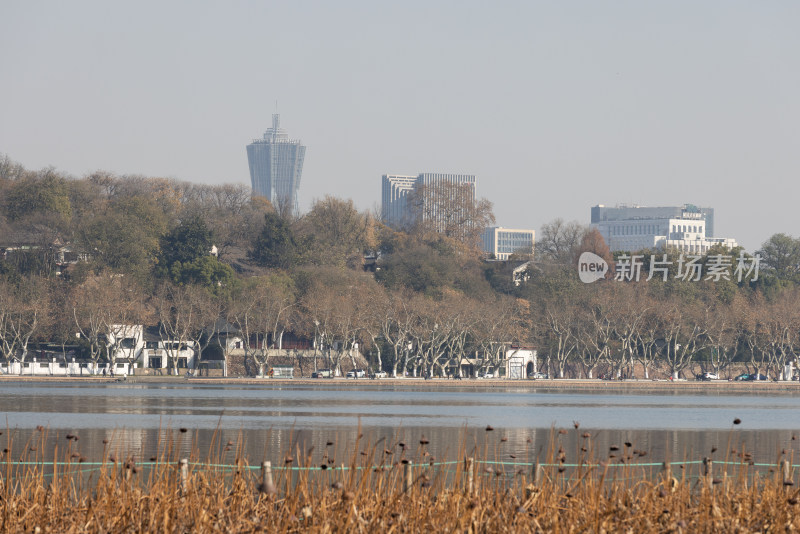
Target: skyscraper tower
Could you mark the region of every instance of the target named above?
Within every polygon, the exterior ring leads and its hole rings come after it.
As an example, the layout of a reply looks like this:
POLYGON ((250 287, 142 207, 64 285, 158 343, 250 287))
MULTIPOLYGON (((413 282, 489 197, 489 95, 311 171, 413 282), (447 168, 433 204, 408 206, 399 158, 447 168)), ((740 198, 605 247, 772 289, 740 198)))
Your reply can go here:
POLYGON ((285 130, 280 128, 280 114, 272 114, 272 127, 265 132, 262 139, 256 139, 247 146, 247 151, 253 195, 265 196, 273 205, 289 206, 296 214, 299 210, 298 193, 306 147, 302 145, 300 140, 290 140, 285 130))

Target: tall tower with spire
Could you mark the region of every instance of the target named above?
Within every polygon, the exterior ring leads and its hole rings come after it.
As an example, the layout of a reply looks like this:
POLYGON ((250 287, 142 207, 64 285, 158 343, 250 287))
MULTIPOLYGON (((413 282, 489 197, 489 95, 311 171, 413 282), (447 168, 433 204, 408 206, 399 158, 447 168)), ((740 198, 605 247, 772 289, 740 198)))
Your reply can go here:
POLYGON ((252 194, 258 196, 264 196, 274 205, 284 208, 289 207, 296 214, 299 210, 298 194, 306 147, 298 140, 290 139, 286 131, 280 127, 280 114, 272 114, 272 128, 267 129, 262 138, 253 140, 251 144, 247 145, 247 151, 251 181, 252 194))

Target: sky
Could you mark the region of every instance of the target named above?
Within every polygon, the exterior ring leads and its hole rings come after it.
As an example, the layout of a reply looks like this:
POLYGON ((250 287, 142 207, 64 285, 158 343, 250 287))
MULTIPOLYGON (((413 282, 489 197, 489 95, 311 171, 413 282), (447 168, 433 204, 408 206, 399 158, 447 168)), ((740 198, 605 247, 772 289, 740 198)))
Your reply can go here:
POLYGON ((207 184, 250 183, 245 145, 262 136, 277 108, 283 129, 307 146, 300 192, 301 210, 326 194, 352 199, 361 210, 379 208, 381 174, 474 173, 478 195, 493 202, 498 226, 536 229, 558 217, 588 224, 593 204, 679 205, 687 203, 715 208, 715 236, 734 238, 752 252, 774 233, 800 234, 800 3, 793 1, 571 1, 567 2, 385 1, 140 1, 136 2, 5 0, 0 7, 0 152, 34 170, 50 166, 78 177, 97 171, 167 177, 207 184))

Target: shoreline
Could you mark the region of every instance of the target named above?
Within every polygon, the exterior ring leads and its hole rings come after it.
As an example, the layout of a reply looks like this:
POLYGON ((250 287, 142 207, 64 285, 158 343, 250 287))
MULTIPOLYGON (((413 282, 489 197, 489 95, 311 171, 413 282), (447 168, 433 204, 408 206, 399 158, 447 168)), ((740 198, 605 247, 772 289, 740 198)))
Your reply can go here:
POLYGON ((276 378, 230 377, 141 376, 134 375, 123 378, 113 378, 98 376, 33 376, 1 375, 0 383, 17 382, 34 382, 38 383, 59 382, 86 382, 110 384, 156 384, 160 383, 194 385, 259 385, 273 387, 289 385, 304 386, 321 386, 346 389, 351 387, 392 388, 401 387, 443 389, 455 388, 486 389, 514 388, 519 389, 542 390, 629 391, 631 390, 650 391, 668 390, 673 391, 704 390, 717 392, 770 391, 800 392, 800 381, 740 381, 736 382, 724 380, 704 381, 635 380, 614 381, 595 379, 549 379, 527 380, 485 379, 464 379, 460 380, 444 379, 400 378, 368 379, 347 379, 343 378, 327 379, 298 378, 286 379, 276 378))

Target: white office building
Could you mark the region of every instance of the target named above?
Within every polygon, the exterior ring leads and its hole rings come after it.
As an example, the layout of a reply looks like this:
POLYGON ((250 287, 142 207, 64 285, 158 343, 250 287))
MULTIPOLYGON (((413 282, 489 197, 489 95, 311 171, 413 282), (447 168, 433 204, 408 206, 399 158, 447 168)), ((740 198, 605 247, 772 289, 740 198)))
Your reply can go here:
POLYGON ((500 227, 491 227, 485 229, 482 236, 482 243, 483 251, 490 256, 498 260, 507 260, 514 253, 530 255, 534 254, 535 231, 526 229, 511 229, 500 227))
POLYGON ((592 223, 593 227, 598 229, 611 251, 620 251, 633 252, 645 249, 672 249, 691 254, 705 254, 713 247, 719 245, 729 249, 737 246, 736 240, 729 238, 717 238, 707 237, 707 224, 704 213, 688 209, 684 209, 680 217, 640 217, 627 219, 605 220, 592 223))
POLYGON ((706 237, 714 237, 714 209, 709 207, 701 207, 691 204, 684 204, 680 206, 644 206, 636 204, 619 204, 615 206, 607 206, 600 204, 591 208, 591 224, 607 221, 641 219, 658 219, 681 218, 685 211, 698 212, 704 215, 706 237))

